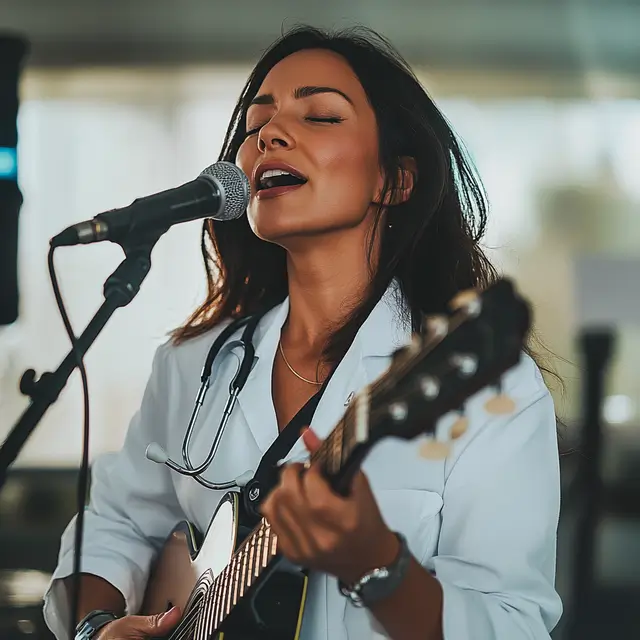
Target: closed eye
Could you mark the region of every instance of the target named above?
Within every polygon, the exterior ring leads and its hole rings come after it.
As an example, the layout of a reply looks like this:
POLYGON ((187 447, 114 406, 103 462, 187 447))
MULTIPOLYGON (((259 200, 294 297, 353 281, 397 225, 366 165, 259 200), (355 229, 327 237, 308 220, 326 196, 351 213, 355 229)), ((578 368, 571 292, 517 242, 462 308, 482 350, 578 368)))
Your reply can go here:
POLYGON ((311 122, 322 123, 329 123, 334 124, 342 122, 344 118, 336 117, 307 117, 306 120, 311 122))
MULTIPOLYGON (((321 123, 336 124, 341 122, 345 119, 338 117, 312 117, 310 116, 305 118, 308 122, 321 123)), ((245 137, 247 138, 251 136, 256 135, 265 124, 256 127, 246 132, 245 137)))

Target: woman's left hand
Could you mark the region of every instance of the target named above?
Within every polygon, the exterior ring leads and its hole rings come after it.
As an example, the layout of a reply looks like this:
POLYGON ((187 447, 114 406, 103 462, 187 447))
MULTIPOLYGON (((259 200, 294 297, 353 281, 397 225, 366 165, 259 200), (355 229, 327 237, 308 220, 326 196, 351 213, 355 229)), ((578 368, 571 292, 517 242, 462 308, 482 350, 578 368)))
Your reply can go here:
MULTIPOLYGON (((277 535, 279 552, 293 563, 335 576, 347 584, 352 584, 372 569, 390 564, 396 557, 399 550, 399 543, 397 538, 384 522, 366 477, 362 472, 358 472, 352 483, 350 494, 345 498, 334 493, 315 464, 305 470, 303 464, 290 464, 283 468, 280 482, 263 503, 261 511, 277 535)), ((314 432, 308 429, 303 435, 304 442, 311 454, 317 450, 321 442, 314 432)))

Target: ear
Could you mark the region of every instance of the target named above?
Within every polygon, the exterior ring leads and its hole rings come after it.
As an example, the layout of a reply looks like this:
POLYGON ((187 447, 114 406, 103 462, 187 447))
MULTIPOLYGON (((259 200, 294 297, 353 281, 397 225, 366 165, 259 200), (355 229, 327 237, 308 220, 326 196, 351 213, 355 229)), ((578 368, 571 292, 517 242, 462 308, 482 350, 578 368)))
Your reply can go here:
MULTIPOLYGON (((413 191, 417 177, 417 167, 415 159, 408 156, 402 156, 397 171, 397 188, 392 190, 385 195, 382 204, 386 207, 401 204, 407 201, 410 197, 413 191)), ((381 203, 379 198, 384 182, 382 175, 381 180, 379 195, 375 202, 377 204, 381 203)))

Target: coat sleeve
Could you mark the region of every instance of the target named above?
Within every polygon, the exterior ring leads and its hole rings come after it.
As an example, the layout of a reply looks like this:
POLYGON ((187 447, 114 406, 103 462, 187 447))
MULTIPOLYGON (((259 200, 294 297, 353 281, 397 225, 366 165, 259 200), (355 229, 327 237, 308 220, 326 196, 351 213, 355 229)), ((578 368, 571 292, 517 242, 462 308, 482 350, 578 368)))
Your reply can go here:
POLYGON ((441 582, 444 596, 443 625, 445 640, 503 640, 548 640, 551 629, 558 623, 562 610, 561 601, 554 587, 557 533, 560 501, 559 457, 553 401, 534 363, 526 355, 506 391, 516 400, 516 412, 509 417, 488 416, 482 407, 487 395, 480 396, 476 410, 484 413, 483 424, 462 439, 461 448, 448 462, 446 467, 441 530, 437 554, 423 563, 441 582))
MULTIPOLYGON (((168 468, 145 459, 145 449, 150 442, 157 441, 165 446, 168 427, 169 404, 170 346, 164 345, 157 350, 140 409, 131 421, 122 450, 115 454, 108 454, 97 459, 92 469, 91 498, 85 512, 81 571, 102 577, 117 588, 124 596, 128 612, 135 613, 141 605, 150 566, 156 550, 178 521, 183 517, 168 468)), ((45 597, 44 614, 48 626, 59 640, 67 637, 69 603, 61 579, 72 574, 75 517, 67 527, 62 537, 58 563, 45 597)))

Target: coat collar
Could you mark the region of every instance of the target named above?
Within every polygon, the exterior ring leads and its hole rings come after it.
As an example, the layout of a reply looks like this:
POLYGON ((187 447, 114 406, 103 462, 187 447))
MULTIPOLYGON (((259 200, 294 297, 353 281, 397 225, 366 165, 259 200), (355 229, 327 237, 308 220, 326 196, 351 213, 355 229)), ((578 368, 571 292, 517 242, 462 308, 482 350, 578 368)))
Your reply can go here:
MULTIPOLYGON (((326 436, 343 413, 350 397, 368 382, 368 376, 362 361, 370 357, 389 357, 396 350, 411 340, 411 330, 406 306, 402 299, 399 284, 393 281, 360 328, 352 345, 336 370, 320 402, 311 425, 321 438, 326 436)), ((262 318, 255 332, 253 342, 255 350, 254 366, 244 389, 239 396, 239 403, 260 450, 265 451, 278 435, 277 423, 271 390, 272 386, 272 368, 281 331, 289 312, 289 300, 288 298, 272 309, 262 318)), ((299 454, 300 446, 295 446, 290 455, 299 454)))
POLYGON ((356 337, 360 345, 363 357, 378 356, 390 357, 396 350, 410 342, 411 336, 410 310, 402 295, 400 284, 394 279, 361 327, 356 337))
MULTIPOLYGON (((402 295, 400 284, 394 279, 358 331, 355 340, 359 344, 360 352, 363 357, 377 356, 388 357, 411 340, 410 310, 402 295)), ((289 297, 268 312, 258 325, 254 337, 255 358, 259 359, 268 355, 273 359, 281 331, 289 312, 289 297)))

